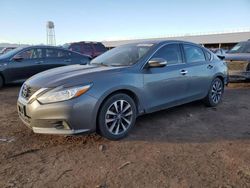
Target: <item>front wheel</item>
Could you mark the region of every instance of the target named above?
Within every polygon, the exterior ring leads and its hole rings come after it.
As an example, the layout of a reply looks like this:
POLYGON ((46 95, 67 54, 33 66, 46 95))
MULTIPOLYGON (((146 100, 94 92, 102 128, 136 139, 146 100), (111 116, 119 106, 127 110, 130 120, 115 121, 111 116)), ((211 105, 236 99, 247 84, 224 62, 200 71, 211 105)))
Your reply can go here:
POLYGON ((4 83, 2 76, 0 74, 0 89, 3 87, 4 83))
POLYGON ((214 107, 218 105, 221 102, 223 93, 224 93, 224 85, 223 81, 219 78, 216 78, 213 80, 208 93, 205 99, 204 100, 205 104, 210 107, 214 107))
POLYGON ((136 118, 136 106, 134 101, 132 98, 125 94, 116 94, 107 99, 101 107, 98 118, 98 130, 101 135, 109 139, 113 140, 117 140, 122 138, 126 136, 132 128, 134 126, 136 118))

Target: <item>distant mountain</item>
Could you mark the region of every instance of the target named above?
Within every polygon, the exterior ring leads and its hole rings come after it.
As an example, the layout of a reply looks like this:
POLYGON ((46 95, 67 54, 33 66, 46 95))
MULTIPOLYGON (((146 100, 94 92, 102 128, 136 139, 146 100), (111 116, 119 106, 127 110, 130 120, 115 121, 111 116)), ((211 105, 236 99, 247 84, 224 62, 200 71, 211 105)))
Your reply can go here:
POLYGON ((1 48, 6 47, 17 47, 30 46, 27 44, 16 44, 4 43, 0 43, 0 46, 1 48))

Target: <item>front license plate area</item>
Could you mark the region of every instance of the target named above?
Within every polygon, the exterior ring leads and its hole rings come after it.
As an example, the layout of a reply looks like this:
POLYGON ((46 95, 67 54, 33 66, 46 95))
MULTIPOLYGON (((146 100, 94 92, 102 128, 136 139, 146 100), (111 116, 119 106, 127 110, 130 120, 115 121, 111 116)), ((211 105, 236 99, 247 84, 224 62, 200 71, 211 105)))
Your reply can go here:
POLYGON ((23 116, 24 117, 26 117, 26 109, 25 105, 23 105, 19 103, 18 106, 18 108, 19 114, 23 116))

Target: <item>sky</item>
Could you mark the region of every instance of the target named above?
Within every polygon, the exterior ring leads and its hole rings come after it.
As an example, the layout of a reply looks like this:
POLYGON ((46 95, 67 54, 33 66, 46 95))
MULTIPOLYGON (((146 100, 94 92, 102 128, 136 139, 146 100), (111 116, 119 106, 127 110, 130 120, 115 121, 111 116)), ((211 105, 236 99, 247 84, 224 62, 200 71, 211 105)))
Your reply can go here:
POLYGON ((162 37, 168 35, 179 35, 191 33, 210 32, 219 32, 228 31, 234 29, 250 29, 250 0, 123 0, 43 0, 39 1, 31 0, 0 0, 0 18, 1 22, 0 31, 0 43, 3 42, 29 44, 37 44, 46 43, 46 22, 50 20, 54 22, 55 26, 56 40, 57 44, 63 44, 68 42, 83 41, 93 41, 116 40, 162 37))

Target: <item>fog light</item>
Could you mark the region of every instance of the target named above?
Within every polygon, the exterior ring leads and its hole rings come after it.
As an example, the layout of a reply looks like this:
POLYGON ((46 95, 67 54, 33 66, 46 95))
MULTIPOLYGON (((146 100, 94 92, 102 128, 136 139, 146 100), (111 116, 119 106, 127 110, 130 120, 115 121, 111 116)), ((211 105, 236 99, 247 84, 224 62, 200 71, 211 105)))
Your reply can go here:
POLYGON ((54 123, 53 122, 54 128, 59 129, 71 130, 70 129, 70 128, 68 124, 66 123, 68 122, 62 121, 58 121, 54 123))

